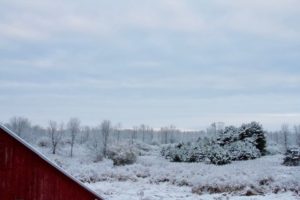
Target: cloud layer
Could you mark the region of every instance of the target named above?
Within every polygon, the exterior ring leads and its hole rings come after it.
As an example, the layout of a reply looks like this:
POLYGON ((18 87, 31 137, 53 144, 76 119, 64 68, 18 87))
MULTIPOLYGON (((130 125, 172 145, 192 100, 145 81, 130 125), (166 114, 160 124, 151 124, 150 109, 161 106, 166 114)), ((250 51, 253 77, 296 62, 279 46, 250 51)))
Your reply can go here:
POLYGON ((45 123, 50 119, 65 120, 72 116, 81 117, 85 123, 93 124, 105 118, 123 122, 125 127, 144 122, 157 127, 171 122, 182 128, 199 128, 212 121, 224 121, 228 123, 239 123, 244 120, 260 120, 270 128, 279 127, 281 122, 299 123, 300 103, 300 28, 298 24, 300 17, 300 2, 296 0, 257 1, 215 0, 207 2, 188 0, 104 1, 70 1, 2 0, 0 4, 0 102, 1 113, 0 120, 4 121, 13 115, 25 115, 40 123, 45 123))

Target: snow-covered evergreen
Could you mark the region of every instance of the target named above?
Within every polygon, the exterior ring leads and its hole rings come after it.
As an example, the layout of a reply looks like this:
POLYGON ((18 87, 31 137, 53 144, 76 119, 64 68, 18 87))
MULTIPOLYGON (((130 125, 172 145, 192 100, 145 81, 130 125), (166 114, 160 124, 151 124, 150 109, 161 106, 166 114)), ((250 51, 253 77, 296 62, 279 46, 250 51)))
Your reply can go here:
POLYGON ((263 129, 261 125, 255 122, 248 124, 244 124, 239 128, 232 126, 225 127, 224 131, 219 133, 216 137, 206 140, 199 140, 193 143, 181 143, 177 145, 168 146, 163 148, 161 152, 163 156, 170 160, 174 162, 199 162, 209 160, 212 164, 221 165, 230 163, 231 161, 240 160, 246 160, 258 158, 266 152, 265 148, 266 142, 263 129))
POLYGON ((294 147, 296 148, 292 148, 288 149, 285 155, 284 161, 283 164, 289 166, 300 166, 300 148, 294 147))

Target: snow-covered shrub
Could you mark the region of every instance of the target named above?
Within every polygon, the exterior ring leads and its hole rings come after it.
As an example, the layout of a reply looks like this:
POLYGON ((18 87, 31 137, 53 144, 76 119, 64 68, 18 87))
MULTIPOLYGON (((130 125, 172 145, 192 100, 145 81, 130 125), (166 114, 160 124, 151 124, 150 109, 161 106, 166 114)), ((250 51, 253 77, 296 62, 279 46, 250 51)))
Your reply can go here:
POLYGON ((189 148, 187 144, 181 143, 177 145, 170 149, 170 152, 168 154, 171 161, 176 162, 187 162, 188 158, 189 148))
POLYGON ((121 146, 116 146, 109 148, 107 154, 108 158, 112 160, 114 165, 116 166, 132 164, 136 162, 137 158, 137 153, 131 148, 127 146, 122 145, 124 146, 119 145, 121 146))
POLYGON ((212 164, 221 165, 227 164, 231 163, 231 157, 228 151, 223 147, 217 144, 215 144, 210 147, 208 153, 207 151, 207 156, 210 161, 212 164))
POLYGON ((152 149, 153 147, 152 146, 145 143, 139 141, 135 141, 132 145, 133 148, 136 153, 141 156, 148 155, 149 155, 149 153, 152 149))
POLYGON ((145 143, 138 141, 137 140, 134 144, 137 149, 138 147, 138 149, 143 151, 148 152, 152 149, 151 146, 145 143))
POLYGON ((200 162, 204 161, 206 157, 206 153, 205 153, 203 148, 199 146, 194 146, 190 148, 188 155, 188 162, 200 162))
POLYGON ((229 163, 236 160, 246 160, 253 159, 257 158, 266 153, 266 142, 265 133, 262 128, 260 124, 256 122, 252 122, 248 124, 244 124, 239 128, 232 126, 225 127, 224 131, 219 133, 217 137, 209 139, 203 140, 198 139, 195 143, 180 143, 174 146, 163 147, 161 151, 161 155, 170 160, 174 162, 200 162, 209 159, 211 163, 219 165, 229 163))
POLYGON ((224 132, 218 135, 217 140, 216 138, 217 143, 223 146, 229 145, 235 142, 239 141, 243 141, 247 143, 250 142, 259 150, 261 155, 265 155, 266 153, 266 141, 265 132, 263 129, 262 125, 256 122, 252 122, 250 123, 241 125, 241 127, 239 128, 232 126, 225 127, 224 132))
POLYGON ((205 158, 205 154, 201 148, 201 147, 198 146, 194 144, 188 143, 180 143, 176 145, 171 145, 163 147, 161 151, 161 155, 173 162, 199 162, 204 160, 205 158))
POLYGON ((287 166, 300 166, 300 148, 290 148, 292 149, 288 149, 285 155, 284 161, 283 164, 287 166))
POLYGON ((136 162, 137 157, 135 153, 131 151, 124 151, 126 152, 121 152, 112 157, 113 163, 113 164, 117 166, 124 165, 132 164, 136 162))
POLYGON ((217 139, 216 139, 218 144, 220 144, 222 146, 232 143, 239 140, 239 129, 234 126, 227 126, 229 127, 225 127, 224 132, 218 135, 217 139))
POLYGON ((174 146, 167 146, 163 147, 161 151, 161 155, 173 162, 202 162, 208 159, 212 163, 217 165, 230 163, 231 160, 246 160, 253 159, 257 158, 261 156, 260 152, 250 141, 244 140, 246 141, 237 141, 223 146, 219 144, 214 141, 210 141, 210 142, 206 144, 192 143, 194 144, 186 143, 180 143, 174 146))
POLYGON ((259 150, 250 142, 246 140, 247 141, 237 141, 230 144, 226 146, 226 148, 228 151, 232 160, 248 160, 257 158, 261 156, 261 154, 259 150))
POLYGON ((169 159, 171 155, 171 151, 173 151, 173 146, 169 145, 165 146, 164 145, 161 149, 160 154, 164 157, 168 159, 169 159))
POLYGON ((171 160, 172 162, 175 154, 176 155, 178 152, 178 148, 182 147, 181 146, 181 144, 177 144, 179 145, 164 145, 161 150, 160 153, 161 155, 167 159, 171 160))
POLYGON ((252 123, 242 125, 239 130, 239 140, 243 140, 247 138, 251 138, 256 147, 260 152, 263 155, 267 154, 266 153, 266 141, 265 132, 263 129, 262 125, 256 122, 250 122, 252 123))

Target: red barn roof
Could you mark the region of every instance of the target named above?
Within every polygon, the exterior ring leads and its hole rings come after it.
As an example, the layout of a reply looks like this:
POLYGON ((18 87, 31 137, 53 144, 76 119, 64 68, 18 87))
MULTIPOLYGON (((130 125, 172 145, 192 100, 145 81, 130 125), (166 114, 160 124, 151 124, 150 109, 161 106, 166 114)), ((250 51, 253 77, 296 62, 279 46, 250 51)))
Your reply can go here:
POLYGON ((3 200, 103 200, 103 198, 98 195, 87 187, 82 183, 74 178, 62 169, 45 157, 26 142, 8 129, 0 124, 0 199, 3 200))

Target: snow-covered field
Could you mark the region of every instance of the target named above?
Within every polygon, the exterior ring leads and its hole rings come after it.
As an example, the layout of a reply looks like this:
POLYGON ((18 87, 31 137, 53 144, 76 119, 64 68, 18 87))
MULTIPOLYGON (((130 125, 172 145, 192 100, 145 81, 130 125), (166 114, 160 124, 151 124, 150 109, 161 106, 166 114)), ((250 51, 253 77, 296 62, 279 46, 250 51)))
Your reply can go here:
POLYGON ((166 160, 160 156, 158 147, 152 147, 149 152, 144 152, 143 156, 139 156, 135 164, 124 166, 113 166, 112 160, 104 160, 95 164, 86 149, 78 147, 75 153, 75 157, 71 158, 61 153, 58 155, 51 155, 47 149, 41 149, 48 157, 74 176, 85 183, 89 187, 97 192, 106 199, 111 200, 123 200, 127 199, 138 200, 169 200, 173 199, 198 200, 225 200, 229 199, 236 200, 261 200, 272 199, 293 200, 300 199, 300 167, 289 167, 281 165, 283 157, 282 155, 266 156, 255 160, 245 161, 236 161, 231 164, 222 166, 218 166, 202 163, 173 163, 166 160))

